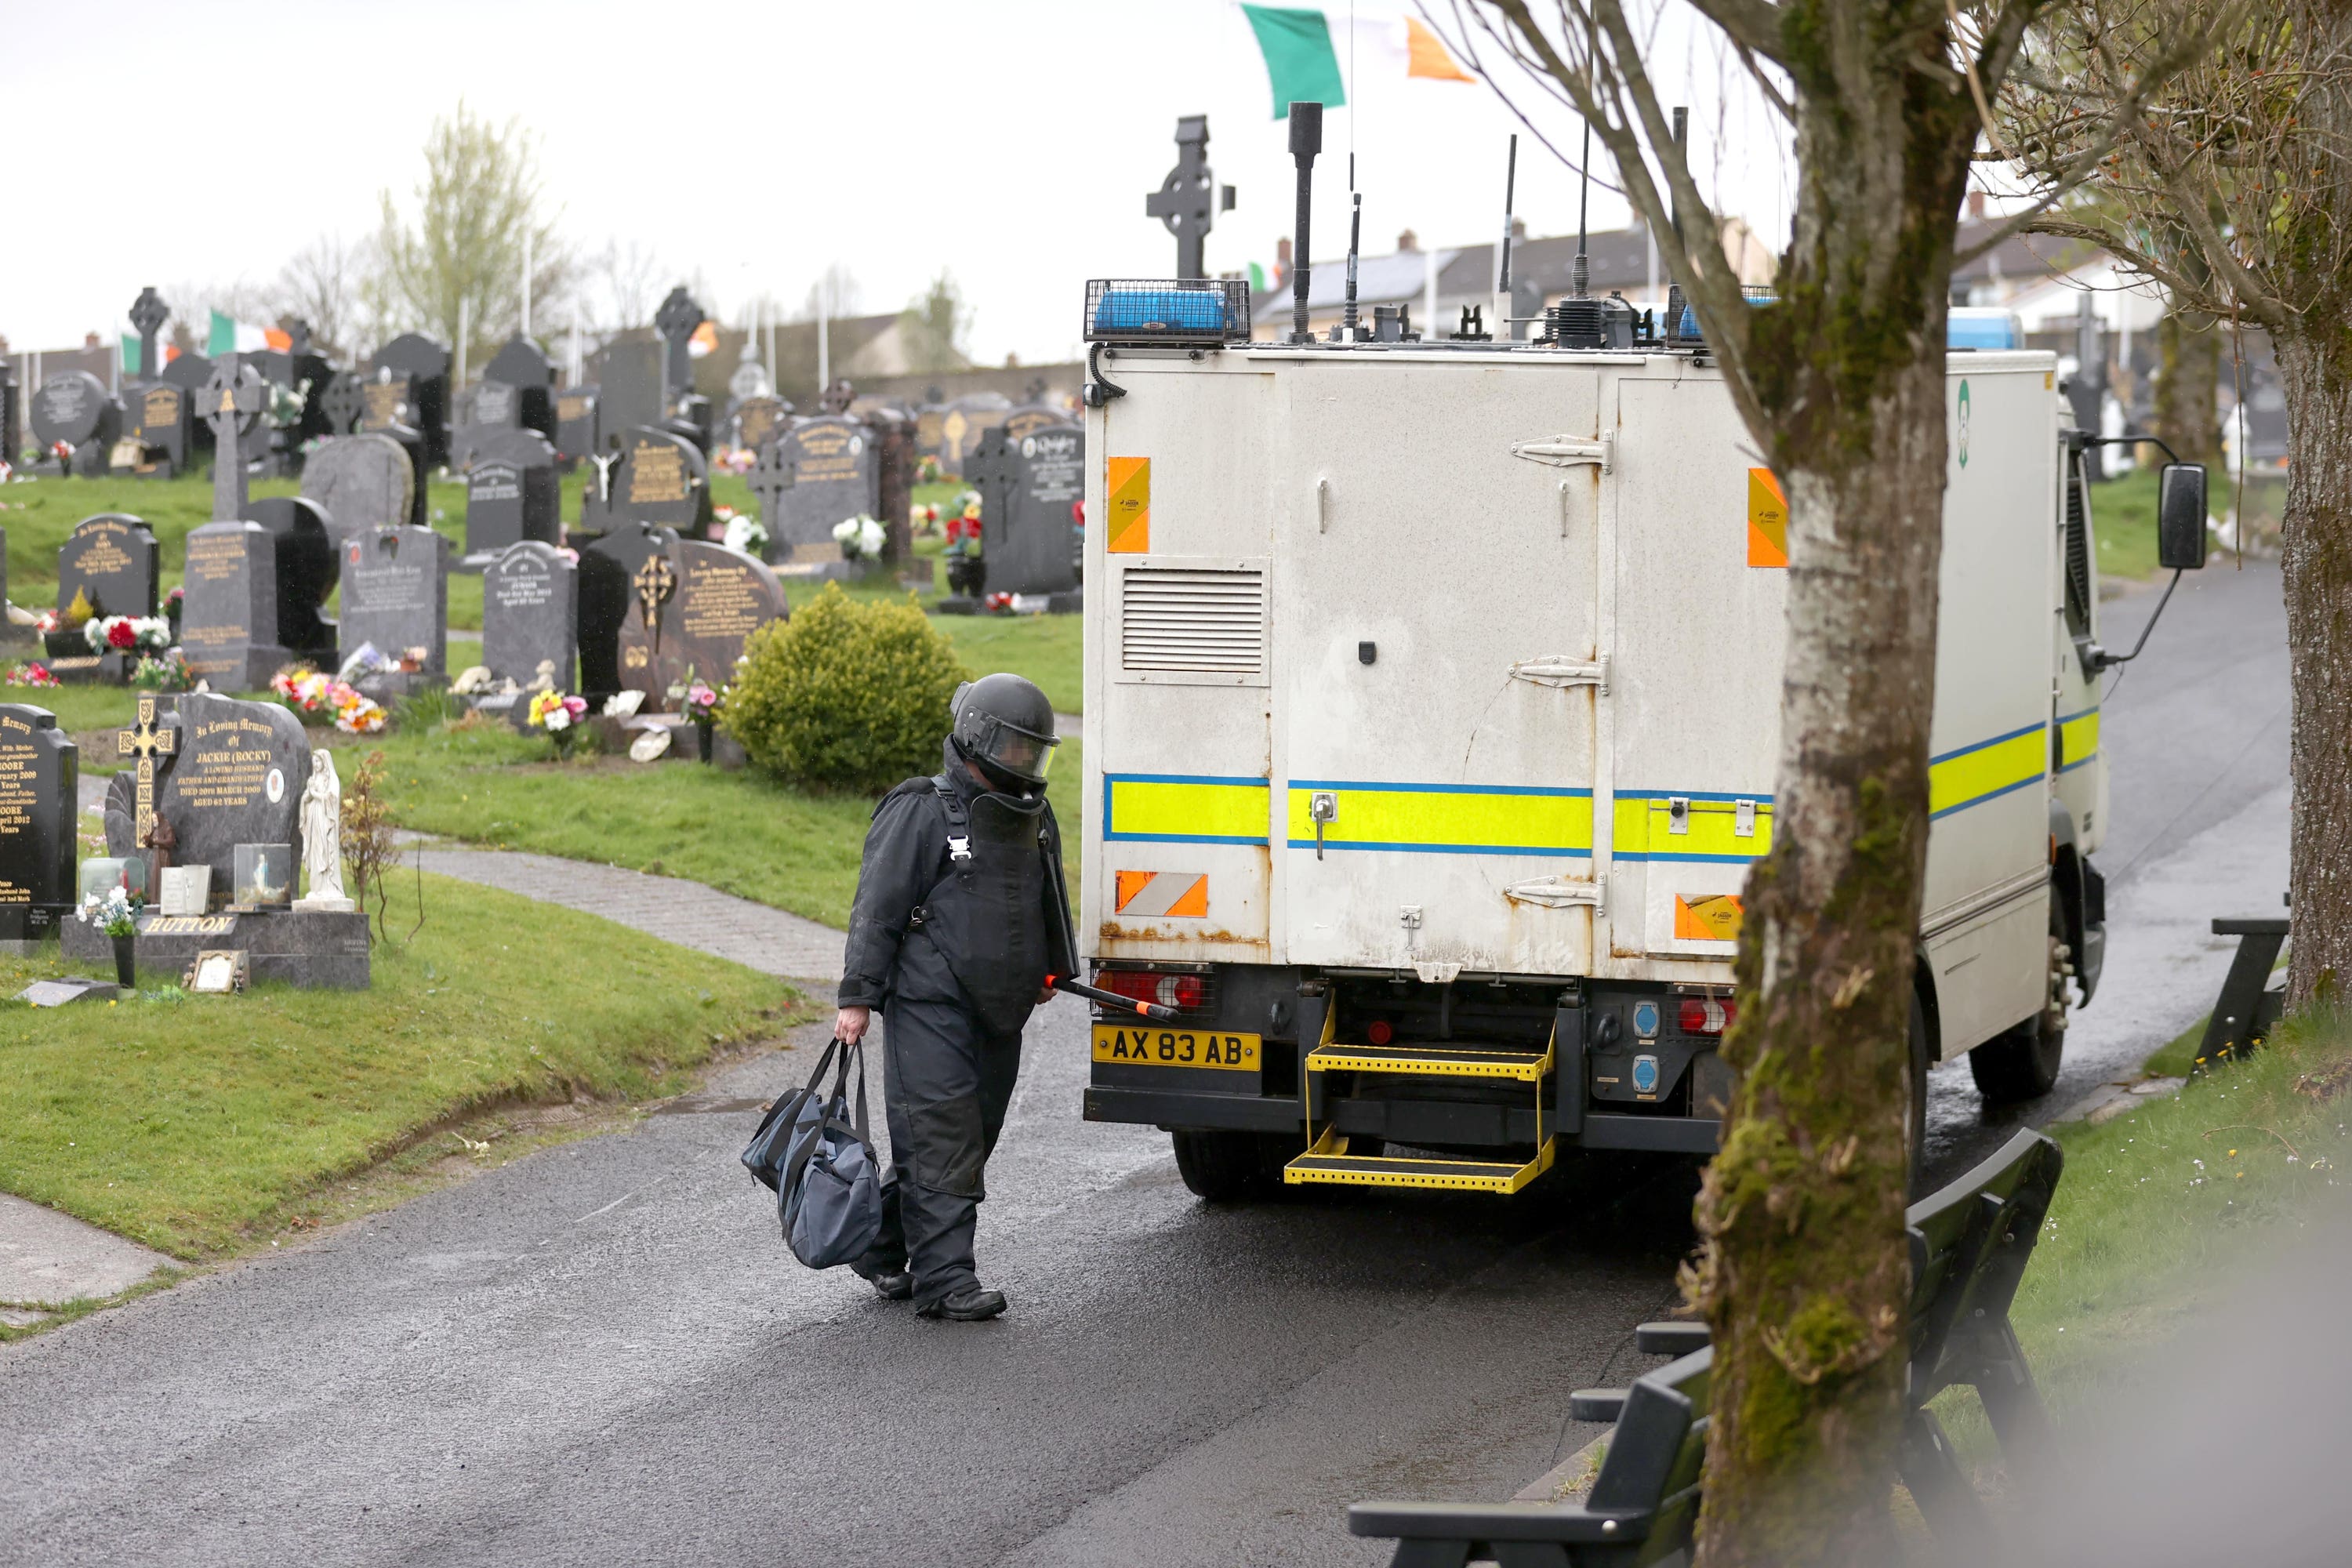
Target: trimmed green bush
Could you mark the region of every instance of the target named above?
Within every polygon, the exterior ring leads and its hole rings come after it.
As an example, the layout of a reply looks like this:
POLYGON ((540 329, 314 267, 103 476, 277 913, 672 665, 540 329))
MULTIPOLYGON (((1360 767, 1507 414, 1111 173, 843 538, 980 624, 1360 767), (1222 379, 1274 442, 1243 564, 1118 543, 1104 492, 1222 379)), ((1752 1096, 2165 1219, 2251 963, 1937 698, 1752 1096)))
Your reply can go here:
POLYGON ((877 795, 908 778, 937 771, 954 690, 971 676, 910 595, 903 601, 853 599, 831 583, 814 601, 754 634, 719 717, 754 763, 802 785, 877 795))

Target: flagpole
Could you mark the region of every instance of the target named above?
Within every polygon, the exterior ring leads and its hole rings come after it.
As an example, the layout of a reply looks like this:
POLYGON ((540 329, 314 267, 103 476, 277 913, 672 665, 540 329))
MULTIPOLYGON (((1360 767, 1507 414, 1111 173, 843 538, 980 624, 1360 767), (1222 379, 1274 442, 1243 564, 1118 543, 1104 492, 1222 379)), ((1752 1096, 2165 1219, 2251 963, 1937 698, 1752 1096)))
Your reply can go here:
POLYGON ((527 229, 523 239, 521 289, 521 310, 520 335, 527 338, 530 335, 532 295, 532 236, 527 229))

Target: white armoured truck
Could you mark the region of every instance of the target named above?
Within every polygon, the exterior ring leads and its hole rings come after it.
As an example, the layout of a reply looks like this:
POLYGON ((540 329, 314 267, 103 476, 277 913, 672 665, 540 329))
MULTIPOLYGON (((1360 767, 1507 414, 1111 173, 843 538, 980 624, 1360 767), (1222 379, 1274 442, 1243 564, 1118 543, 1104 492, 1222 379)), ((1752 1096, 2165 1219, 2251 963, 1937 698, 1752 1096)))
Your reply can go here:
MULTIPOLYGON (((1720 1056, 1746 873, 1771 844, 1784 629, 1784 502, 1702 351, 1403 342, 1114 348, 1089 394, 1081 944, 1100 986, 1181 1009, 1172 1022, 1123 1022, 1097 1011, 1086 1117, 1166 1127, 1194 1190, 1225 1197, 1274 1179, 1517 1191, 1568 1147, 1711 1152, 1732 1083, 1720 1056)), ((2098 742, 2095 541, 2051 354, 1955 351, 1947 375, 1949 429, 1927 880, 1913 1030, 1915 1063, 1972 1052, 1988 1092, 2021 1097, 2049 1087, 2069 1001, 2087 1002, 2100 969, 2104 890, 2091 862, 2108 795, 2098 742)))

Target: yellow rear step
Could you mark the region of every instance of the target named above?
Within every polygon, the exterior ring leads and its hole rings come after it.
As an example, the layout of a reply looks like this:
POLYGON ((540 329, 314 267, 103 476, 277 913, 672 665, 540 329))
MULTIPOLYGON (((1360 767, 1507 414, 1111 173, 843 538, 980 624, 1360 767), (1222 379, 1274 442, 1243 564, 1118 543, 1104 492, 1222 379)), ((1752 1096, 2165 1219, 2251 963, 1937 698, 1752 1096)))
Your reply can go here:
POLYGON ((1451 1047, 1437 1049, 1404 1047, 1379 1047, 1330 1044, 1322 1046, 1308 1053, 1307 1071, 1355 1070, 1412 1075, 1506 1079, 1536 1083, 1551 1068, 1553 1058, 1549 1047, 1540 1053, 1451 1047))
POLYGON ((1347 1154, 1347 1140, 1328 1127, 1314 1146, 1285 1166, 1286 1184, 1320 1184, 1475 1191, 1507 1194, 1521 1190, 1553 1163, 1556 1140, 1547 1138, 1534 1158, 1526 1163, 1347 1154))

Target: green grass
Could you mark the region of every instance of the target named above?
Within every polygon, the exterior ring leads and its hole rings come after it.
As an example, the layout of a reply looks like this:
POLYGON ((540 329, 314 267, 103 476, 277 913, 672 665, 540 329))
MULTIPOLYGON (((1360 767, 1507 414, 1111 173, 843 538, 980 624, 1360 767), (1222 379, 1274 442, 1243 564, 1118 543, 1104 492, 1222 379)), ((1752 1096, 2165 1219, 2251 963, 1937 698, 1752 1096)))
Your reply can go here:
MULTIPOLYGON (((767 1033, 796 996, 777 980, 591 917, 442 878, 424 879, 425 922, 411 942, 397 938, 414 921, 414 875, 399 878, 393 941, 376 945, 372 989, 359 994, 258 985, 241 997, 194 997, 152 990, 127 1002, 47 1010, 0 1003, 0 1187, 187 1259, 231 1255, 327 1183, 373 1165, 449 1120, 501 1104, 675 1092, 681 1074, 725 1041, 767 1033)), ((0 961, 0 995, 67 966, 54 958, 0 961)))
POLYGON ((1082 713, 1082 617, 1076 616, 937 616, 933 623, 951 639, 961 660, 978 675, 1006 669, 1028 678, 1042 689, 1056 711, 1066 714, 1082 713))
MULTIPOLYGON (((2349 1107, 2340 1095, 2352 1082, 2352 1020, 2317 1016, 2284 1024, 2267 1047, 2244 1061, 2195 1078, 2177 1098, 2152 1101, 2097 1126, 2074 1122, 2055 1131, 2065 1151, 2065 1170, 2011 1314, 2038 1383, 2057 1420, 2126 1383, 2161 1375, 2163 1346, 2233 1284, 2252 1255, 2282 1237, 2320 1204, 2339 1202, 2349 1107)), ((1936 1407, 1966 1453, 1989 1458, 1991 1439, 1973 1396, 1947 1393, 1936 1407)))

